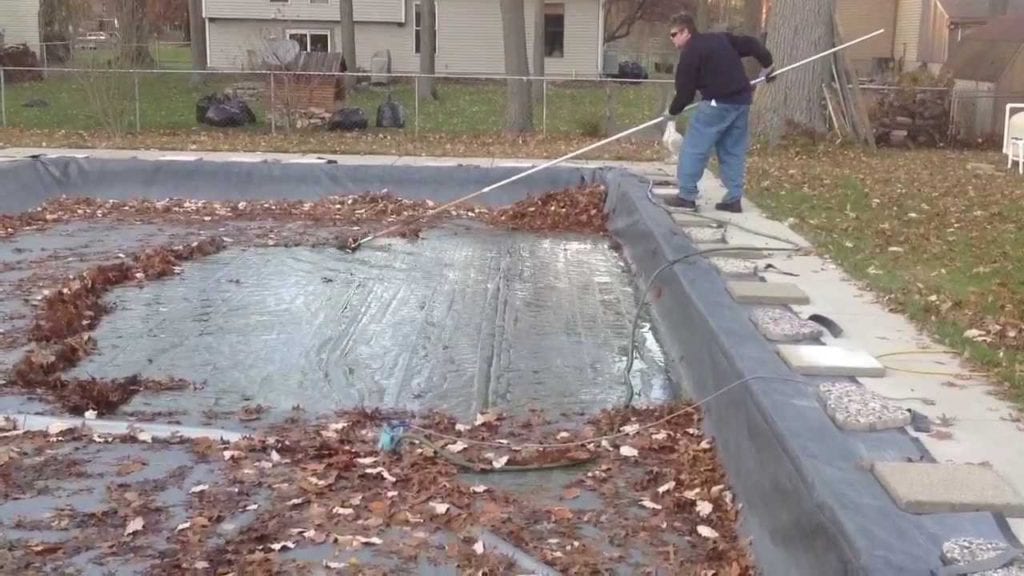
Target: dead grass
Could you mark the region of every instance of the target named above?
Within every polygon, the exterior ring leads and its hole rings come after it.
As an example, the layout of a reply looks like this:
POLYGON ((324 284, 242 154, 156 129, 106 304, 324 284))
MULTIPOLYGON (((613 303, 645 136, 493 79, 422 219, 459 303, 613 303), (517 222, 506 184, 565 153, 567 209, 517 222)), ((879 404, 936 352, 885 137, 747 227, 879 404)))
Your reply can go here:
POLYGON ((856 149, 815 146, 755 150, 749 172, 749 195, 773 217, 790 222, 858 280, 866 282, 892 310, 902 312, 1007 385, 1011 397, 1024 403, 1024 381, 1020 366, 1024 344, 1024 271, 1020 258, 1024 251, 1024 179, 1001 170, 1003 159, 994 152, 933 150, 864 152, 856 149), (995 165, 992 171, 975 169, 972 164, 995 165))
MULTIPOLYGON (((567 136, 557 135, 512 138, 497 134, 469 135, 425 134, 418 137, 380 133, 346 133, 308 132, 274 135, 252 131, 236 130, 215 131, 206 129, 147 131, 139 135, 128 134, 115 138, 99 131, 29 130, 0 128, 0 147, 62 147, 67 148, 190 151, 268 152, 318 154, 368 154, 410 156, 487 157, 540 159, 559 157, 599 141, 602 137, 567 136)), ((596 159, 642 161, 658 161, 665 155, 658 142, 624 139, 582 155, 579 159, 596 159)))

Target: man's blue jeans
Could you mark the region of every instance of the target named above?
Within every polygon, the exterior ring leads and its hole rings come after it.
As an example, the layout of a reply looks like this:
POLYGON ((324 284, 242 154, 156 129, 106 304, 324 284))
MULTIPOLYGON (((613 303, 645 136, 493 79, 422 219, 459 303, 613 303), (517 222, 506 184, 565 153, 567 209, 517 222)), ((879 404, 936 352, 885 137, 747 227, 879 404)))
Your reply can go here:
POLYGON ((721 200, 727 203, 739 200, 743 197, 746 157, 749 139, 748 128, 750 106, 718 103, 713 107, 709 101, 701 101, 688 124, 679 156, 677 175, 681 198, 693 201, 698 197, 698 183, 702 176, 713 149, 717 150, 721 178, 727 190, 727 196, 721 200))

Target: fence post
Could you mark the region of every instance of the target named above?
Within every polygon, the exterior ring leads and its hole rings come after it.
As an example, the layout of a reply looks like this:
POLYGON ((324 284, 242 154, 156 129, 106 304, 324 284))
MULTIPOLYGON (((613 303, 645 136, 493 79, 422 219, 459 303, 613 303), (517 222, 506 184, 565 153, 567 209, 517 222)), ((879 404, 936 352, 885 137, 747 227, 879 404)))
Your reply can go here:
POLYGON ((140 99, 139 82, 138 73, 133 73, 134 82, 135 104, 135 116, 136 132, 137 134, 141 133, 141 122, 140 99))
POLYGON ((155 45, 155 60, 156 68, 159 69, 161 68, 160 53, 160 40, 156 38, 155 45))
POLYGON ((7 127, 6 100, 5 85, 5 69, 0 66, 0 125, 5 128, 7 127))
POLYGON ((542 135, 547 136, 547 117, 548 113, 547 100, 547 88, 548 86, 546 76, 542 80, 542 135))
POLYGON ((419 75, 414 78, 414 136, 419 136, 419 104, 419 75))
POLYGON ((270 72, 270 106, 271 128, 272 135, 276 135, 276 107, 275 84, 275 76, 273 72, 270 72))

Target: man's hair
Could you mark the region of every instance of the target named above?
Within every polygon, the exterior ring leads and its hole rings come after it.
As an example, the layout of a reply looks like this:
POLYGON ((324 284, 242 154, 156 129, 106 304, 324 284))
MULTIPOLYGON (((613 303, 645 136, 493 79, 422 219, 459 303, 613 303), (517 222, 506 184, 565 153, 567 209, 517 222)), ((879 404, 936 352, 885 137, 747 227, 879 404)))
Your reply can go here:
POLYGON ((681 12, 671 17, 670 22, 673 29, 679 28, 688 30, 692 34, 697 33, 697 27, 693 16, 688 12, 681 12))

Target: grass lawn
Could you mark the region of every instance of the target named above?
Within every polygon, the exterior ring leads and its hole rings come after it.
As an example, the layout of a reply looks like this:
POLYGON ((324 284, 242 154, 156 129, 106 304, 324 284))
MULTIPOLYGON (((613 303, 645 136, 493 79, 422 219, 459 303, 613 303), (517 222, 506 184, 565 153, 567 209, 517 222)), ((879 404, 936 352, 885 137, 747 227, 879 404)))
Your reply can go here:
POLYGON ((849 273, 883 296, 890 308, 902 312, 1007 385, 1010 397, 1024 403, 1024 379, 1020 364, 1024 357, 1024 188, 1023 178, 1003 172, 1005 158, 994 152, 912 151, 884 150, 874 153, 845 148, 798 146, 753 152, 749 175, 750 196, 773 217, 787 221, 835 259, 849 273), (995 174, 969 168, 972 163, 995 164, 995 174))
MULTIPOLYGON (((627 85, 615 83, 576 82, 569 84, 548 84, 546 126, 548 134, 605 135, 605 126, 616 132, 659 115, 668 84, 627 85)), ((5 90, 8 127, 25 129, 56 129, 83 131, 102 128, 101 118, 86 86, 88 75, 79 72, 51 71, 45 81, 10 85, 5 90), (25 107, 24 103, 39 99, 47 101, 47 107, 25 107)), ((438 79, 439 100, 420 102, 418 126, 421 133, 482 134, 501 132, 505 114, 505 85, 499 82, 438 79)), ((220 91, 239 82, 262 83, 266 76, 255 74, 205 76, 205 81, 193 86, 190 74, 176 73, 138 74, 139 114, 142 131, 181 130, 196 127, 194 103, 203 95, 220 91)), ((386 91, 362 88, 350 94, 347 105, 362 107, 373 124, 378 105, 386 100, 386 91)), ((124 73, 119 91, 119 107, 131 127, 135 126, 135 91, 132 76, 124 73)), ((407 83, 394 86, 392 97, 403 104, 408 114, 407 131, 414 130, 416 109, 413 86, 407 83)), ((265 111, 269 106, 269 96, 265 91, 260 99, 249 102, 261 122, 251 130, 269 131, 265 111)), ((535 106, 535 128, 540 132, 545 126, 543 106, 535 106)))

